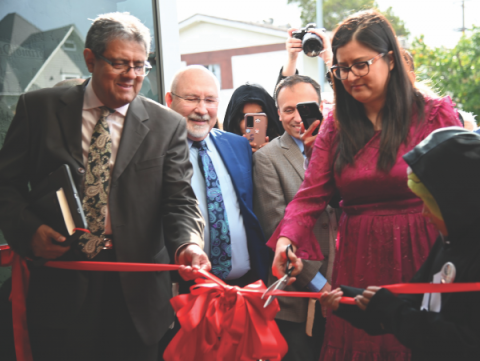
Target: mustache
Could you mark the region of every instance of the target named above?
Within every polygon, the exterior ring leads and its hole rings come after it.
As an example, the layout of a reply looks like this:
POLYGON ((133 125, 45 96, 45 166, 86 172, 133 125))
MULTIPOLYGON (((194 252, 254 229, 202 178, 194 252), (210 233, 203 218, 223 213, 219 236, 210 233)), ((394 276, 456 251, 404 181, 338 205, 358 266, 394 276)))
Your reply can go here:
POLYGON ((209 114, 199 115, 195 113, 193 113, 188 116, 189 121, 190 120, 201 121, 210 121, 211 118, 209 114))

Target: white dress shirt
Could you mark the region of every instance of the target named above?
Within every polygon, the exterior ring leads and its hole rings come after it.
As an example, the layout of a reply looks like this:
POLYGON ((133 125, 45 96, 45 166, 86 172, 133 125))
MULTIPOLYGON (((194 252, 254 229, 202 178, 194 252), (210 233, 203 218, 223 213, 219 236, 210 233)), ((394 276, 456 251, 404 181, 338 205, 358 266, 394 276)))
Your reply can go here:
MULTIPOLYGON (((210 157, 218 177, 227 215, 230 233, 232 262, 232 269, 226 279, 230 280, 239 278, 246 274, 250 269, 250 264, 245 227, 241 213, 239 204, 233 183, 227 169, 209 134, 205 140, 207 147, 207 153, 210 157)), ((188 140, 190 151, 190 160, 193 166, 194 172, 191 182, 194 192, 199 202, 201 212, 205 220, 206 225, 204 231, 204 251, 210 256, 210 232, 207 206, 206 187, 204 176, 199 164, 198 153, 198 148, 192 147, 193 141, 188 140)))
MULTIPOLYGON (((86 87, 84 98, 82 114, 82 140, 83 158, 86 170, 88 159, 88 154, 91 140, 94 128, 100 118, 101 113, 99 107, 104 106, 104 105, 97 97, 92 86, 92 81, 90 80, 86 87)), ((107 116, 106 120, 109 126, 110 133, 112 144, 112 152, 110 160, 110 171, 112 173, 119 146, 125 118, 130 104, 128 104, 116 109, 115 112, 107 116)), ((109 235, 112 233, 108 205, 105 220, 105 234, 109 235)))

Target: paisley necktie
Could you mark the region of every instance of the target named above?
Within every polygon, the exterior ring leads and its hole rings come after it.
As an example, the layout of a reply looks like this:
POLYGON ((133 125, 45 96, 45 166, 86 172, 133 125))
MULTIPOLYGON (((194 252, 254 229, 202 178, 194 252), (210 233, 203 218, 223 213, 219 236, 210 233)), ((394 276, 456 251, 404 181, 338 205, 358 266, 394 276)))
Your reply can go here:
POLYGON ((232 269, 231 254, 231 241, 227 215, 218 177, 210 157, 207 153, 207 147, 205 141, 199 142, 193 142, 193 146, 199 149, 199 164, 205 180, 207 197, 208 220, 210 233, 210 259, 212 266, 211 272, 224 281, 232 269))
POLYGON ((106 120, 107 116, 113 112, 108 107, 100 106, 101 115, 93 131, 89 149, 87 165, 85 175, 85 189, 83 201, 82 203, 90 234, 86 233, 80 237, 79 246, 89 259, 94 258, 101 250, 105 244, 104 236, 105 228, 105 218, 107 210, 107 206, 110 178, 110 163, 112 143, 108 124, 106 120))

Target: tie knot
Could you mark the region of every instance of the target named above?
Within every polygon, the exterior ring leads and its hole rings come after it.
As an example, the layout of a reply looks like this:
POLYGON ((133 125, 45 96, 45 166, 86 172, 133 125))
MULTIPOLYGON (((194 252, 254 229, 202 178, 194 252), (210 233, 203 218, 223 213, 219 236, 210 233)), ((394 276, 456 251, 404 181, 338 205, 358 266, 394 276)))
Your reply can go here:
POLYGON ((101 117, 107 118, 106 117, 114 112, 115 111, 105 106, 100 106, 102 107, 99 107, 101 113, 101 117))
POLYGON ((202 141, 194 141, 192 145, 193 146, 198 149, 201 150, 206 150, 206 148, 207 150, 206 143, 203 139, 202 141))

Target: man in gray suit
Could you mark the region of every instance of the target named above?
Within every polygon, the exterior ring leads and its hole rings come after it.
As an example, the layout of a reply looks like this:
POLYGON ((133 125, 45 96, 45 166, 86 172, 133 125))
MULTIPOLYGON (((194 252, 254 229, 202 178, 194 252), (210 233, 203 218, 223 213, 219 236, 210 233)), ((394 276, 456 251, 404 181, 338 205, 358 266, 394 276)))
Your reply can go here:
MULTIPOLYGON (((282 80, 277 87, 276 96, 278 111, 285 133, 265 146, 254 154, 254 210, 268 239, 284 216, 285 208, 298 191, 304 178, 305 152, 301 137, 301 119, 296 107, 297 102, 321 102, 320 86, 310 77, 295 75, 282 80)), ((325 320, 322 316, 319 304, 305 299, 279 297, 279 301, 281 309, 276 318, 277 323, 290 348, 283 360, 318 360, 323 338, 325 320), (315 322, 311 319, 307 323, 307 309, 310 319, 316 307, 315 322)), ((332 288, 329 283, 333 265, 337 224, 335 211, 330 206, 321 215, 313 230, 325 258, 321 261, 304 261, 304 267, 294 283, 285 290, 295 291, 328 291, 332 288)), ((270 284, 277 280, 270 274, 270 284)))
MULTIPOLYGON (((95 19, 87 35, 84 53, 86 64, 92 75, 84 84, 68 88, 43 89, 22 95, 0 154, 0 227, 13 250, 29 258, 156 263, 168 264, 174 261, 183 265, 183 277, 192 277, 192 266, 209 269, 210 265, 203 249, 203 221, 190 181, 193 172, 189 159, 185 121, 180 115, 157 103, 137 95, 150 66, 146 61, 151 41, 149 30, 136 18, 126 13, 103 14, 95 19), (65 246, 66 236, 44 223, 44 215, 32 209, 29 191, 38 192, 49 174, 65 164, 69 166, 85 212, 90 233, 81 237, 79 243, 65 246)), ((93 272, 71 271, 42 267, 29 262, 31 275, 27 303, 30 338, 34 360, 56 361, 115 360, 156 361, 159 341, 172 323, 174 315, 169 302, 172 294, 169 272, 93 272)))

